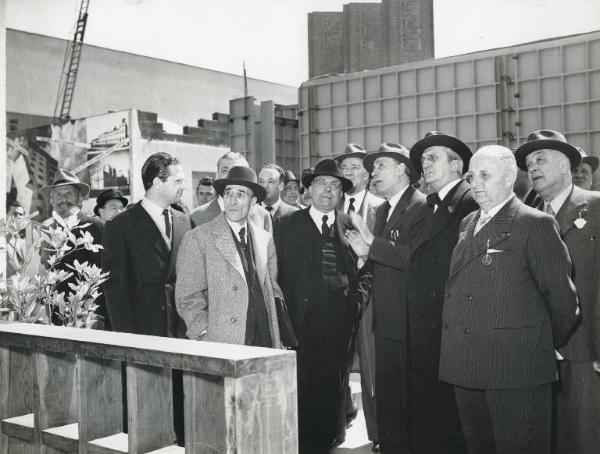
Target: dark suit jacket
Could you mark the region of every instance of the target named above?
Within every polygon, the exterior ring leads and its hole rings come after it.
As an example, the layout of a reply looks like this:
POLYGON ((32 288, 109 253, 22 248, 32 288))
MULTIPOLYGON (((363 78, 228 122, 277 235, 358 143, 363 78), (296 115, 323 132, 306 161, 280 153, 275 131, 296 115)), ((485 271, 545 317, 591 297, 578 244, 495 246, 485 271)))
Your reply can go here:
POLYGON ((561 236, 566 244, 573 263, 573 277, 577 290, 581 312, 581 321, 566 345, 559 351, 567 360, 576 361, 594 361, 600 359, 600 193, 582 189, 574 185, 572 192, 555 216, 559 224, 561 236), (584 219, 586 223, 579 229, 575 223, 579 218, 584 219))
MULTIPOLYGON (((218 197, 213 200, 199 207, 191 212, 190 217, 195 227, 196 227, 211 221, 221 214, 222 212, 218 203, 218 197)), ((267 231, 272 232, 272 222, 270 214, 261 206, 257 204, 250 210, 248 218, 251 222, 267 231)))
POLYGON ((559 235, 557 224, 551 216, 525 205, 514 196, 474 237, 473 232, 480 211, 469 214, 462 222, 458 242, 453 253, 444 303, 440 360, 440 379, 458 386, 477 389, 504 389, 539 385, 556 380, 557 369, 554 349, 565 342, 577 317, 577 297, 571 277, 571 263, 567 250, 559 235), (492 262, 487 265, 482 261, 487 250, 492 262))
POLYGON ((282 246, 280 245, 281 239, 281 233, 285 227, 283 226, 294 212, 298 211, 298 209, 282 201, 280 201, 278 209, 274 213, 272 218, 273 234, 273 238, 277 253, 280 260, 280 253, 282 246))
POLYGON ((371 246, 366 264, 362 269, 372 275, 372 284, 371 295, 374 312, 374 329, 378 335, 389 339, 400 340, 407 340, 407 306, 408 264, 410 244, 414 241, 423 224, 426 212, 421 208, 425 205, 425 196, 410 185, 404 192, 387 222, 384 218, 384 204, 377 209, 374 232, 375 238, 371 246))
POLYGON ((184 235, 192 226, 189 216, 170 208, 173 222, 172 247, 170 251, 157 226, 139 202, 105 224, 102 260, 103 269, 111 274, 103 286, 110 319, 114 330, 124 332, 174 337, 182 337, 184 326, 176 312, 173 293, 176 276, 175 267, 178 249, 184 235))
MULTIPOLYGON (((293 213, 285 224, 281 237, 281 259, 278 265, 280 285, 296 332, 300 332, 301 325, 307 310, 311 302, 311 295, 319 291, 322 277, 314 271, 321 269, 321 264, 315 262, 320 258, 311 253, 314 248, 311 240, 312 232, 318 230, 311 217, 308 208, 293 213)), ((349 302, 356 305, 356 316, 366 297, 366 292, 359 283, 358 272, 356 265, 356 258, 345 238, 344 233, 351 224, 350 217, 342 212, 336 211, 336 225, 341 243, 342 259, 346 263, 345 267, 349 272, 348 279, 349 283, 347 297, 349 302)))

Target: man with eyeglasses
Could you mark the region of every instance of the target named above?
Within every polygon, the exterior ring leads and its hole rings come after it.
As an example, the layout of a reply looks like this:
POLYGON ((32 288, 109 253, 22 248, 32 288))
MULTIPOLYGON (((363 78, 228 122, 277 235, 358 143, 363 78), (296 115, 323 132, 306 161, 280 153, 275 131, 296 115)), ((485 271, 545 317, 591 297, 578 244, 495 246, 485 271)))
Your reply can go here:
POLYGON ((277 263, 275 249, 271 235, 248 218, 251 209, 265 198, 267 192, 257 182, 256 174, 253 169, 243 166, 237 166, 230 169, 227 177, 214 181, 214 188, 224 201, 224 212, 211 221, 188 232, 184 238, 177 264, 176 304, 178 312, 186 324, 188 338, 206 341, 277 348, 281 348, 275 301, 275 297, 281 298, 282 294, 277 282, 277 263))
POLYGON ((338 416, 345 403, 349 361, 355 324, 365 297, 359 282, 356 260, 344 236, 346 229, 351 226, 349 216, 335 209, 343 193, 352 187, 351 181, 342 176, 336 160, 326 159, 317 164, 313 172, 304 176, 302 182, 311 194, 312 204, 310 208, 297 211, 290 216, 282 229, 279 271, 281 284, 299 345, 297 349, 299 436, 300 453, 311 454, 327 453, 330 447, 337 444, 342 440, 336 439, 338 416))

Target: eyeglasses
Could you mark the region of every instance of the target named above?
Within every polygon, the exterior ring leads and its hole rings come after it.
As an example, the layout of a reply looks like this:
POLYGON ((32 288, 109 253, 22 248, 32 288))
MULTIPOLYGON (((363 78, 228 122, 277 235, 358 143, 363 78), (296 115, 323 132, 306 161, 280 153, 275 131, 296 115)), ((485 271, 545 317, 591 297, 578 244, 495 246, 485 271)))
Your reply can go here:
POLYGON ((332 191, 340 191, 342 187, 341 183, 338 181, 329 181, 329 182, 325 180, 324 180, 317 179, 313 180, 312 185, 324 189, 326 188, 332 191))
POLYGON ((245 202, 249 200, 251 198, 255 196, 253 195, 243 191, 239 191, 231 189, 225 189, 223 195, 224 198, 232 199, 233 198, 240 202, 245 202))

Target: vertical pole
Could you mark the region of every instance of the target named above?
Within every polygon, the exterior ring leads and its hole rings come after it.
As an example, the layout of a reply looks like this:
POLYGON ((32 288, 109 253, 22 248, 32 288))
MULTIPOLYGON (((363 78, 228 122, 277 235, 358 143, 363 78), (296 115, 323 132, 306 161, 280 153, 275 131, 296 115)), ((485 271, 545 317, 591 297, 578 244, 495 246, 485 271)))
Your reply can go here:
MULTIPOLYGON (((0 96, 0 185, 0 219, 5 218, 6 214, 6 186, 7 178, 6 171, 7 167, 6 162, 7 158, 6 149, 6 42, 5 19, 5 0, 0 0, 0 96)), ((6 256, 5 237, 0 234, 0 288, 4 288, 6 279, 6 256)))

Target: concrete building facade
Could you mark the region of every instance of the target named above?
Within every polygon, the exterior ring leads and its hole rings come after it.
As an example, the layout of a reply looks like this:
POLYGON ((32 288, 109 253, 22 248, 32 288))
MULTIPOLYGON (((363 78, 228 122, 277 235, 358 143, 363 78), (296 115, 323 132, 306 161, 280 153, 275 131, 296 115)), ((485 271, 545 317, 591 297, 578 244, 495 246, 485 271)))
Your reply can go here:
MULTIPOLYGON (((182 64, 84 44, 70 118, 81 118, 106 112, 132 108, 144 111, 160 112, 162 118, 182 126, 194 124, 200 118, 209 118, 215 112, 227 112, 230 99, 244 95, 244 85, 242 76, 182 64)), ((8 129, 13 130, 28 128, 49 123, 53 115, 65 50, 68 41, 42 35, 8 29, 6 35, 7 100, 6 105, 8 129)), ((283 104, 297 104, 297 87, 248 78, 248 93, 259 100, 270 100, 283 104)))
POLYGON ((433 0, 383 0, 382 3, 352 3, 345 5, 342 12, 314 12, 308 14, 309 54, 309 78, 327 74, 355 72, 434 58, 433 0), (339 34, 341 28, 341 39, 339 34))

